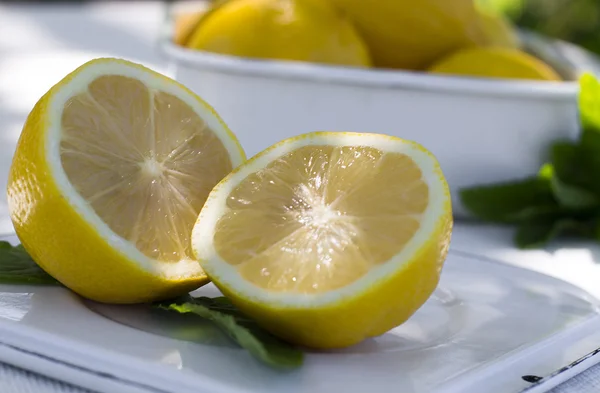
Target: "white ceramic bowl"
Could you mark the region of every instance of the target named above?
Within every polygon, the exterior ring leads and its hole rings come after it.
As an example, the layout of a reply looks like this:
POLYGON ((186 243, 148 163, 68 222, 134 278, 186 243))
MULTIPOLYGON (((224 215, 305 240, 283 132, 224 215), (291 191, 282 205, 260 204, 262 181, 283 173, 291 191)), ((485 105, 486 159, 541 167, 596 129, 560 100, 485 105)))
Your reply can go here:
POLYGON ((384 133, 419 142, 437 156, 451 187, 455 213, 459 217, 465 214, 458 197, 458 191, 463 187, 518 178, 534 174, 547 157, 547 150, 552 140, 574 138, 578 131, 576 104, 577 86, 575 82, 529 82, 463 78, 387 70, 374 70, 334 67, 314 64, 248 59, 189 50, 172 44, 167 36, 160 47, 174 67, 173 71, 177 79, 208 101, 237 135, 249 157, 282 139, 303 133, 322 130, 384 133))

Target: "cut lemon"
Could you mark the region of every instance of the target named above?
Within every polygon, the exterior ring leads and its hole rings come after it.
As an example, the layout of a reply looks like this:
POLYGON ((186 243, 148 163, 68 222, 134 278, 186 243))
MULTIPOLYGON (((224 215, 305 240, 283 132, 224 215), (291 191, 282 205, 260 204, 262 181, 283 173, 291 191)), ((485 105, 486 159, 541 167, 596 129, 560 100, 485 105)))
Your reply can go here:
POLYGON ((352 345, 368 337, 379 335, 404 322, 422 305, 435 289, 449 246, 452 223, 450 192, 435 157, 418 144, 385 135, 324 132, 304 135, 286 140, 267 149, 236 169, 214 188, 207 200, 193 229, 192 244, 194 252, 209 277, 237 306, 273 333, 294 343, 317 348, 334 348, 352 345))
POLYGON ((199 212, 210 191, 223 177, 244 160, 244 154, 235 137, 211 107, 179 83, 137 64, 117 59, 97 59, 84 64, 53 87, 40 99, 28 117, 18 144, 9 176, 8 189, 9 208, 15 229, 24 246, 40 266, 65 285, 81 295, 98 301, 120 303, 142 302, 169 297, 188 292, 206 282, 207 278, 191 254, 190 233, 199 212))

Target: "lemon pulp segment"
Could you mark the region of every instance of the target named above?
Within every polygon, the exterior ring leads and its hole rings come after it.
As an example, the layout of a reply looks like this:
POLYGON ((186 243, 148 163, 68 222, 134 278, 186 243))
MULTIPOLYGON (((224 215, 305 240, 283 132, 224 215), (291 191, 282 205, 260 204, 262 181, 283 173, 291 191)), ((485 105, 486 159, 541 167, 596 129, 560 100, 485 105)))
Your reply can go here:
POLYGON ((70 182, 96 213, 115 233, 129 241, 148 257, 163 261, 175 261, 192 258, 189 238, 194 223, 212 187, 232 169, 232 163, 222 143, 202 119, 183 101, 168 93, 150 89, 138 80, 124 76, 110 75, 99 77, 90 83, 87 90, 70 98, 65 105, 62 116, 62 132, 60 144, 61 163, 70 182))
POLYGON ((365 146, 350 146, 342 147, 313 145, 299 148, 286 154, 244 179, 230 194, 227 200, 227 210, 217 223, 214 241, 216 250, 223 260, 236 267, 242 277, 257 286, 270 291, 304 294, 325 292, 346 286, 368 273, 370 269, 385 262, 401 251, 419 228, 421 217, 429 204, 428 185, 423 181, 421 170, 409 156, 401 153, 385 153, 376 148, 365 146))

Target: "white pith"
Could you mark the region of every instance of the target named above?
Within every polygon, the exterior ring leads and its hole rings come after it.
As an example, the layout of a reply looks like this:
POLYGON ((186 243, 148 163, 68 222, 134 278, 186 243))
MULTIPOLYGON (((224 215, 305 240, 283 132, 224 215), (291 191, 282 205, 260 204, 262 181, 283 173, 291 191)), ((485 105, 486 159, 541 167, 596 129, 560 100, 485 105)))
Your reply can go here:
POLYGON ((353 296, 372 286, 376 282, 401 269, 404 264, 429 238, 431 234, 437 227, 440 218, 449 205, 449 191, 440 171, 437 161, 432 155, 420 150, 416 144, 381 135, 348 133, 317 133, 308 136, 285 141, 266 150, 253 158, 239 170, 229 175, 213 189, 206 202, 192 233, 192 247, 196 256, 200 261, 205 271, 215 280, 223 283, 240 296, 258 302, 290 307, 301 306, 319 307, 331 303, 336 303, 347 297, 353 296), (429 204, 423 214, 420 227, 412 238, 399 253, 385 263, 373 268, 364 276, 344 287, 318 294, 297 294, 268 291, 250 283, 241 276, 236 268, 225 261, 219 256, 213 243, 215 226, 220 218, 227 209, 226 198, 239 183, 250 174, 264 168, 275 159, 291 151, 307 145, 360 146, 369 146, 385 152, 406 154, 414 160, 422 171, 422 177, 429 188, 429 204))
MULTIPOLYGON (((244 158, 236 142, 228 133, 221 119, 214 115, 209 107, 205 106, 177 83, 163 78, 149 70, 143 69, 121 62, 103 60, 98 62, 88 64, 76 72, 72 79, 55 92, 50 101, 48 111, 48 131, 45 137, 46 158, 50 169, 57 185, 69 203, 84 220, 96 229, 97 233, 107 242, 110 247, 118 251, 145 271, 153 275, 170 279, 187 278, 197 276, 203 273, 196 260, 184 259, 178 262, 165 263, 146 256, 127 240, 118 235, 105 223, 76 190, 69 180, 61 164, 60 146, 62 129, 61 118, 65 103, 72 97, 86 91, 89 84, 98 77, 105 75, 116 75, 134 78, 145 84, 149 89, 161 91, 174 95, 187 104, 202 118, 218 137, 229 154, 231 162, 234 168, 243 162, 244 158)), ((151 165, 147 170, 152 170, 151 165)))

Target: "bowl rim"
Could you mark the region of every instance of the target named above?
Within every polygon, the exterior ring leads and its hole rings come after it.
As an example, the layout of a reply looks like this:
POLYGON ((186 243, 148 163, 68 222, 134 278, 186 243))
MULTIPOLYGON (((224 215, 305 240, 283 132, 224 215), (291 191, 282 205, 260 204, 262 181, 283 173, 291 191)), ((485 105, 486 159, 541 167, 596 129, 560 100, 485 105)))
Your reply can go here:
POLYGON ((500 80, 442 75, 435 75, 413 71, 385 69, 372 69, 334 66, 302 62, 244 58, 185 48, 173 43, 168 36, 162 36, 158 43, 159 50, 167 60, 193 68, 204 69, 221 73, 258 77, 263 77, 352 87, 454 93, 469 95, 492 96, 511 98, 525 98, 557 101, 573 100, 578 90, 578 83, 574 81, 534 81, 500 80))

